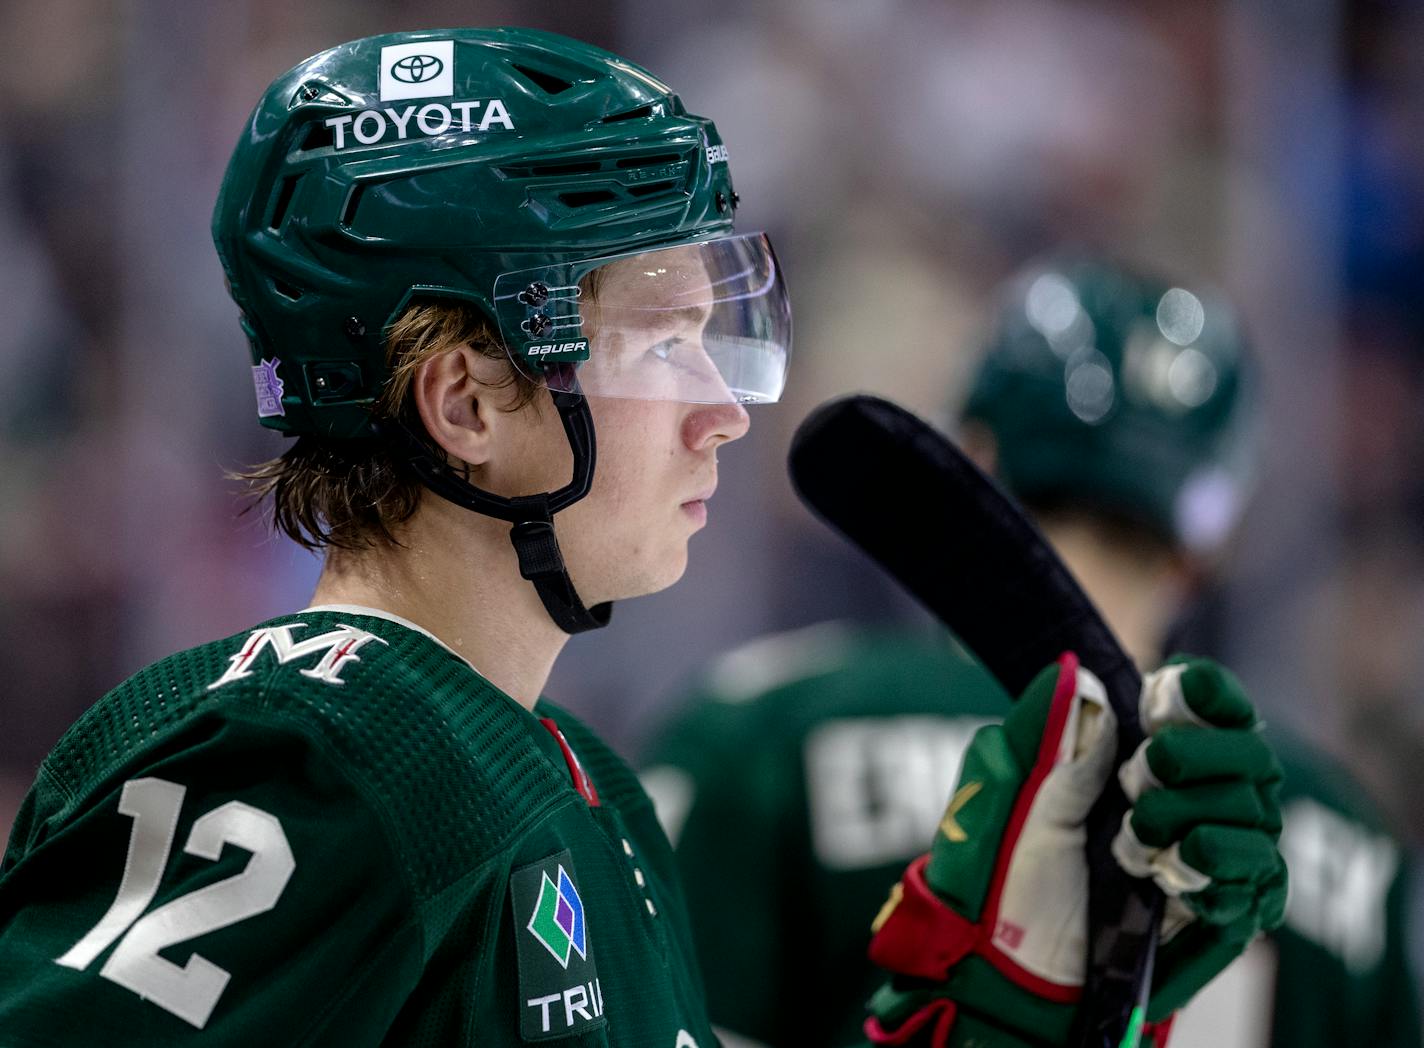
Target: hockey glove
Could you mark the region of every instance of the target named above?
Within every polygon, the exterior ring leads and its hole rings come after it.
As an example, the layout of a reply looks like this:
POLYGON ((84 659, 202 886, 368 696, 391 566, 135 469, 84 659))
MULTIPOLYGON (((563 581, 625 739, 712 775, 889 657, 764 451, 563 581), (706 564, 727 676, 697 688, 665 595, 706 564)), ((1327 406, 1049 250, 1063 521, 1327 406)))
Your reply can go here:
MULTIPOLYGON (((1034 680, 1003 724, 980 729, 965 756, 959 783, 927 855, 913 862, 876 921, 869 955, 894 976, 873 998, 866 1032, 875 1044, 1030 1046, 1065 1045, 1084 983, 1088 950, 1086 816, 1113 771, 1116 724, 1101 683, 1069 654, 1034 680)), ((1274 845, 1280 831, 1278 762, 1255 730, 1255 715, 1235 679, 1210 661, 1173 664, 1145 681, 1141 713, 1149 738, 1122 770, 1122 785, 1134 803, 1113 850, 1129 873, 1151 876, 1169 896, 1148 1018, 1162 1020, 1229 962, 1259 930, 1279 925, 1284 909, 1286 872, 1274 845)))

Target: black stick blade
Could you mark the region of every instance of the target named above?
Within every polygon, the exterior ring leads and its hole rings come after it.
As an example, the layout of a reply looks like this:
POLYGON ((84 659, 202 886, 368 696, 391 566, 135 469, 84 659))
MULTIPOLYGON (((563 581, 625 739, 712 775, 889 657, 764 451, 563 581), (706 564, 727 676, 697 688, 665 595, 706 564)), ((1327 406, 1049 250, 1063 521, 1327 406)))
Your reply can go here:
POLYGON ((1132 696, 1126 708, 1115 710, 1131 736, 1136 734, 1138 673, 1095 609, 1044 538, 1007 495, 943 435, 912 414, 886 400, 857 395, 823 404, 804 421, 791 443, 790 466, 792 481, 805 503, 883 567, 964 641, 1009 692, 1016 696, 1040 670, 1070 649, 1107 684, 1118 675, 1132 696))

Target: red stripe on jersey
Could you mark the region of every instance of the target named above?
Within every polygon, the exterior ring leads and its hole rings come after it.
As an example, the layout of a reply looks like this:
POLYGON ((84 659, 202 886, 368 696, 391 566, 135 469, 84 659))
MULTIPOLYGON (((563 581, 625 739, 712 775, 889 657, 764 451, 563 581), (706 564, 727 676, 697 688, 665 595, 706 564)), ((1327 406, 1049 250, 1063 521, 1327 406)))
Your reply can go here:
POLYGON ((573 787, 587 802, 590 806, 600 806, 600 802, 592 779, 587 775, 555 721, 550 718, 540 718, 540 722, 554 737, 559 745, 570 773, 573 787))

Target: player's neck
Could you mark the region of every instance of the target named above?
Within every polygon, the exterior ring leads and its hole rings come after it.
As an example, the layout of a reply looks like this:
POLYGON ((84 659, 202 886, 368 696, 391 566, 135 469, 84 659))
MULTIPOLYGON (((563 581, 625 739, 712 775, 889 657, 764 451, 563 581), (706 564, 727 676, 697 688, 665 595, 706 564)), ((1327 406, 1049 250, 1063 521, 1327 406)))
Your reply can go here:
POLYGON ((567 637, 549 618, 531 584, 520 577, 516 557, 508 538, 508 525, 430 499, 401 531, 402 548, 384 547, 360 552, 336 551, 328 555, 312 601, 313 605, 354 604, 382 610, 406 619, 428 631, 472 664, 481 675, 528 709, 536 703, 567 637))
POLYGON ((1145 670, 1155 668, 1166 654, 1160 647, 1182 600, 1182 579, 1168 564, 1145 564, 1142 559, 1115 548, 1100 532, 1082 521, 1044 522, 1044 532, 1138 666, 1145 670))

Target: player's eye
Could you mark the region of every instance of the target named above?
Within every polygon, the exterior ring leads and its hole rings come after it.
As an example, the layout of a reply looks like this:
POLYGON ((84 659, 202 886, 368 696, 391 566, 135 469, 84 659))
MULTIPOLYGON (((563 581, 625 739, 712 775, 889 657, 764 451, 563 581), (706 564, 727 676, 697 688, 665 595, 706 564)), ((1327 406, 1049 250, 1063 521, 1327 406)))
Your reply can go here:
POLYGON ((648 352, 665 361, 670 360, 678 346, 686 344, 687 340, 679 335, 661 341, 649 348, 648 352))

